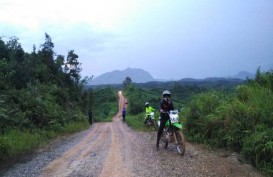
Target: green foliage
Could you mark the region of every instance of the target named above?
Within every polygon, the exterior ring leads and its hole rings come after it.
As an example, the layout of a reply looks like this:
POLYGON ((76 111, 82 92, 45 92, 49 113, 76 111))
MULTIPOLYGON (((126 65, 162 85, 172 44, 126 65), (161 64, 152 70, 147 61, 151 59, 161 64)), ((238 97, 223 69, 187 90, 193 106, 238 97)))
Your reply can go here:
POLYGON ((107 87, 107 88, 96 90, 94 90, 94 102, 97 104, 94 104, 94 110, 93 108, 94 117, 93 117, 95 121, 105 122, 106 121, 111 121, 111 119, 118 111, 118 95, 117 93, 118 91, 110 87, 107 87))
POLYGON ((273 168, 272 170, 273 164, 273 130, 272 128, 268 129, 267 125, 263 125, 262 124, 258 125, 255 132, 249 136, 244 137, 243 142, 242 154, 254 165, 271 176, 273 175, 273 168))
POLYGON ((144 124, 144 118, 143 114, 139 114, 137 115, 130 115, 126 116, 126 121, 127 125, 134 129, 135 130, 140 131, 144 131, 146 130, 144 124))
POLYGON ((173 88, 170 88, 171 94, 172 92, 172 97, 176 99, 174 100, 178 100, 178 102, 182 102, 184 104, 182 105, 189 103, 194 95, 200 93, 201 93, 207 90, 206 88, 199 87, 195 85, 184 85, 177 82, 175 82, 173 86, 173 88))
POLYGON ((255 79, 253 80, 249 80, 250 83, 253 83, 254 81, 254 85, 256 83, 263 87, 270 89, 272 92, 273 88, 273 70, 268 71, 264 73, 261 73, 260 69, 259 67, 256 73, 255 79))
POLYGON ((0 137, 0 160, 7 159, 8 157, 7 153, 8 155, 9 153, 9 149, 11 149, 11 147, 8 143, 7 141, 8 141, 6 137, 0 137))
POLYGON ((1 148, 0 155, 0 160, 5 160, 11 157, 14 157, 19 155, 23 153, 29 152, 34 148, 39 147, 37 146, 41 143, 42 145, 45 141, 45 140, 41 138, 38 134, 27 131, 23 133, 18 130, 14 129, 16 130, 12 130, 2 136, 0 136, 0 150, 1 148))
POLYGON ((127 76, 123 82, 123 86, 126 87, 132 83, 132 82, 131 78, 127 76))
MULTIPOLYGON (((127 125, 137 131, 154 131, 154 129, 153 128, 147 129, 147 128, 144 124, 144 114, 140 113, 141 114, 134 115, 128 114, 130 115, 126 116, 126 121, 127 125)), ((155 116, 157 122, 158 119, 156 118, 159 116, 155 116)))
MULTIPOLYGON (((125 95, 129 103, 127 109, 130 114, 135 115, 139 114, 140 112, 144 112, 145 110, 145 102, 148 101, 149 101, 151 106, 153 107, 155 104, 154 105, 153 98, 155 96, 152 96, 146 92, 142 89, 138 87, 134 86, 136 85, 130 84, 132 85, 128 85, 124 91, 125 93, 125 95)), ((157 108, 159 106, 157 105, 153 108, 157 108)))
POLYGON ((73 133, 82 130, 86 129, 88 127, 88 123, 87 120, 84 120, 80 122, 70 123, 64 126, 63 126, 61 130, 52 130, 48 131, 39 129, 25 130, 23 131, 16 129, 11 130, 1 135, 0 136, 0 160, 7 160, 10 158, 15 158, 20 155, 23 154, 30 152, 39 147, 42 145, 46 144, 50 139, 55 138, 60 135, 64 135, 69 133, 73 133))
POLYGON ((68 52, 67 61, 66 59, 65 68, 65 72, 69 74, 68 75, 72 78, 73 78, 73 79, 75 83, 79 83, 80 77, 79 73, 80 73, 82 69, 81 68, 81 63, 79 63, 77 59, 78 57, 78 55, 74 53, 74 51, 72 50, 68 52))
MULTIPOLYGON (((73 123, 66 124, 64 127, 64 129, 63 133, 67 134, 68 133, 72 133, 80 131, 88 128, 88 123, 87 119, 82 119, 82 121, 78 121, 73 123)), ((82 118, 84 118, 83 116, 82 118)))
POLYGON ((38 139, 48 139, 67 132, 72 132, 78 130, 82 127, 86 128, 88 125, 86 113, 89 108, 93 107, 94 102, 92 90, 84 90, 85 80, 81 80, 80 73, 81 69, 77 54, 72 50, 68 52, 66 64, 64 61, 64 55, 55 55, 54 48, 54 44, 48 34, 45 34, 45 42, 37 52, 35 46, 32 53, 25 53, 22 48, 17 37, 12 37, 9 41, 5 42, 0 38, 0 159, 17 156, 19 154, 27 152, 41 144, 38 139), (68 70, 64 67, 69 64, 68 70))
POLYGON ((214 131, 208 131, 210 126, 210 130, 213 130, 212 126, 213 127, 221 128, 221 121, 220 119, 216 117, 211 115, 212 112, 216 111, 217 107, 223 103, 221 101, 225 100, 224 97, 223 93, 219 91, 207 91, 209 92, 197 94, 193 99, 189 106, 184 113, 184 117, 188 118, 187 119, 186 125, 187 131, 188 136, 193 140, 200 142, 205 142, 206 138, 215 137, 215 135, 214 131))
POLYGON ((250 80, 246 83, 238 86, 234 89, 234 93, 227 94, 226 92, 212 91, 196 95, 192 101, 185 110, 183 114, 187 119, 186 126, 186 137, 191 140, 196 142, 207 143, 213 146, 226 148, 241 152, 254 166, 272 176, 273 172, 273 148, 272 130, 273 124, 273 94, 272 86, 273 82, 272 77, 272 72, 258 73, 254 80, 250 80))

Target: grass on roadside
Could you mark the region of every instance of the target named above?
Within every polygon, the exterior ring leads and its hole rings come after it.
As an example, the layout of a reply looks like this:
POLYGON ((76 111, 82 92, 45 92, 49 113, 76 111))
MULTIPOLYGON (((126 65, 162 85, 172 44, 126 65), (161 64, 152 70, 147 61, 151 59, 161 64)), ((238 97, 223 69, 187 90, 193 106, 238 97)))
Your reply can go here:
MULTIPOLYGON (((145 116, 142 112, 141 114, 135 115, 127 115, 126 118, 126 122, 128 126, 137 131, 154 131, 154 129, 152 128, 148 129, 144 124, 144 116, 145 116)), ((159 116, 156 116, 156 123, 158 119, 157 117, 159 116)))
POLYGON ((16 157, 20 155, 25 154, 34 150, 48 143, 48 139, 49 140, 58 136, 59 136, 76 132, 83 130, 88 128, 88 124, 87 120, 82 122, 75 122, 67 125, 63 128, 61 132, 59 130, 58 132, 51 130, 50 131, 42 130, 28 131, 30 130, 21 131, 18 129, 12 130, 1 135, 0 138, 0 161, 4 160, 8 160, 10 158, 16 157))
POLYGON ((115 116, 109 116, 106 118, 97 118, 96 117, 95 122, 111 122, 113 117, 115 116))

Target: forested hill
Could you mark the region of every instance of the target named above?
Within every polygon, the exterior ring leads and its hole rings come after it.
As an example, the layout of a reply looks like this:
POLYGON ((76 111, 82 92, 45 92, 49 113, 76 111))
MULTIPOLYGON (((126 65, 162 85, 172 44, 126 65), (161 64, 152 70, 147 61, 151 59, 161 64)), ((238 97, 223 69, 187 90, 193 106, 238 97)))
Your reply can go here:
POLYGON ((88 126, 86 119, 86 113, 88 109, 92 107, 92 91, 87 91, 82 88, 86 81, 81 79, 80 73, 81 71, 81 64, 78 60, 78 55, 72 50, 69 51, 66 58, 62 55, 57 55, 54 50, 54 44, 49 35, 45 33, 45 41, 37 50, 34 45, 32 53, 28 53, 23 50, 18 38, 13 37, 7 42, 0 38, 0 161, 14 157, 31 150, 49 139, 62 133, 75 131, 88 126))
POLYGON ((62 55, 57 55, 54 51, 54 44, 48 34, 45 34, 45 42, 38 50, 34 45, 32 53, 25 53, 17 37, 12 37, 9 41, 5 42, 0 37, 0 106, 1 104, 0 115, 5 118, 0 120, 0 128, 2 132, 11 128, 18 127, 21 129, 33 127, 42 128, 60 127, 76 118, 82 112, 86 112, 91 105, 91 99, 86 91, 82 90, 86 80, 81 80, 80 71, 81 73, 81 64, 78 60, 78 55, 72 50, 69 51, 66 58, 62 55), (75 118, 70 116, 74 114, 75 118), (75 113, 70 114, 71 111, 75 113))
POLYGON ((172 87, 174 86, 172 85, 182 85, 203 87, 212 88, 230 88, 235 86, 244 82, 244 80, 238 79, 219 78, 209 78, 205 79, 183 79, 176 81, 160 82, 156 81, 144 83, 142 83, 136 84, 144 88, 160 88, 165 87, 166 89, 172 87))
MULTIPOLYGON (((186 78, 188 79, 183 79, 176 81, 152 81, 144 83, 135 83, 132 79, 133 84, 138 86, 142 88, 153 89, 158 88, 167 89, 171 88, 175 85, 193 86, 211 88, 223 88, 227 89, 232 88, 237 85, 242 83, 246 81, 245 80, 233 78, 212 78, 200 79, 196 79, 186 78)), ((110 86, 114 88, 121 89, 123 88, 123 84, 112 84, 108 83, 110 84, 92 85, 88 85, 85 87, 90 88, 103 88, 108 87, 110 86)))

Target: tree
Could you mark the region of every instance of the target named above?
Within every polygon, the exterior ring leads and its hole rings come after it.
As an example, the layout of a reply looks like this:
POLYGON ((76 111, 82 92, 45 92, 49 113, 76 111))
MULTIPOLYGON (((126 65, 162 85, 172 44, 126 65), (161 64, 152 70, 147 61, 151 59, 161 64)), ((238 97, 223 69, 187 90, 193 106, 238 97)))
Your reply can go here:
POLYGON ((55 65, 59 72, 62 72, 62 67, 64 64, 64 56, 62 55, 58 55, 55 61, 55 65))
POLYGON ((8 55, 8 49, 5 43, 1 38, 0 36, 0 60, 1 60, 7 57, 8 55))
POLYGON ((123 82, 123 84, 125 87, 131 84, 132 82, 131 78, 128 76, 127 76, 123 82))
POLYGON ((70 50, 68 53, 65 65, 65 72, 69 74, 71 78, 72 77, 73 78, 75 83, 78 84, 80 79, 80 73, 82 69, 81 67, 81 63, 79 63, 78 59, 78 55, 74 53, 74 50, 70 50))
MULTIPOLYGON (((1 92, 0 97, 0 134, 4 131, 3 127, 7 130, 12 129, 16 127, 30 129, 34 126, 37 128, 58 128, 71 121, 79 121, 83 120, 80 112, 85 113, 87 108, 93 107, 93 91, 84 92, 83 89, 87 79, 80 80, 81 65, 78 60, 78 56, 73 50, 69 51, 67 58, 62 55, 55 55, 53 49, 54 45, 51 40, 50 36, 46 34, 45 42, 37 52, 34 44, 32 53, 25 53, 21 45, 15 36, 5 43, 0 36, 0 88, 1 92), (66 73, 64 65, 69 66, 66 73)), ((1 160, 1 151, 0 158, 1 160)))
POLYGON ((10 74, 6 73, 9 77, 11 85, 15 86, 15 88, 20 89, 26 86, 27 81, 28 82, 30 74, 29 73, 27 69, 26 71, 25 58, 25 53, 21 46, 21 44, 17 41, 19 40, 18 38, 13 36, 10 39, 6 44, 6 48, 8 52, 6 58, 8 63, 7 64, 7 69, 9 73, 10 74), (12 76, 11 74, 12 72, 12 76))
POLYGON ((47 66, 51 68, 52 66, 53 68, 54 62, 54 53, 53 49, 54 47, 54 43, 52 41, 50 36, 46 33, 45 34, 45 43, 41 45, 42 49, 40 52, 40 53, 43 57, 44 62, 47 66))
POLYGON ((40 46, 41 48, 41 50, 39 50, 37 56, 34 52, 33 55, 34 56, 35 56, 35 64, 37 65, 35 69, 35 73, 38 77, 38 80, 41 82, 48 82, 54 80, 54 77, 58 71, 58 70, 55 65, 54 58, 54 50, 53 52, 54 45, 52 41, 50 36, 46 33, 45 34, 45 43, 40 46))

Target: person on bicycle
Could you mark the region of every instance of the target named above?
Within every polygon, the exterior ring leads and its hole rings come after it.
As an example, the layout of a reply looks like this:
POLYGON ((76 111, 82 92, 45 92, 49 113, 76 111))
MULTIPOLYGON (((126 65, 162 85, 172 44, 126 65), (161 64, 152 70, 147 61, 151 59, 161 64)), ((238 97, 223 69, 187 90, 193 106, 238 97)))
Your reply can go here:
POLYGON ((153 112, 156 110, 154 108, 150 106, 149 102, 146 102, 145 105, 146 109, 145 107, 145 112, 146 112, 144 124, 146 124, 147 120, 149 117, 152 111, 153 112))
POLYGON ((159 148, 159 143, 163 130, 165 126, 166 122, 167 121, 169 120, 169 116, 167 112, 174 109, 174 106, 172 101, 171 100, 171 94, 169 90, 164 90, 162 94, 163 98, 160 103, 160 109, 159 107, 160 115, 160 125, 157 134, 157 140, 156 145, 157 151, 159 148))

